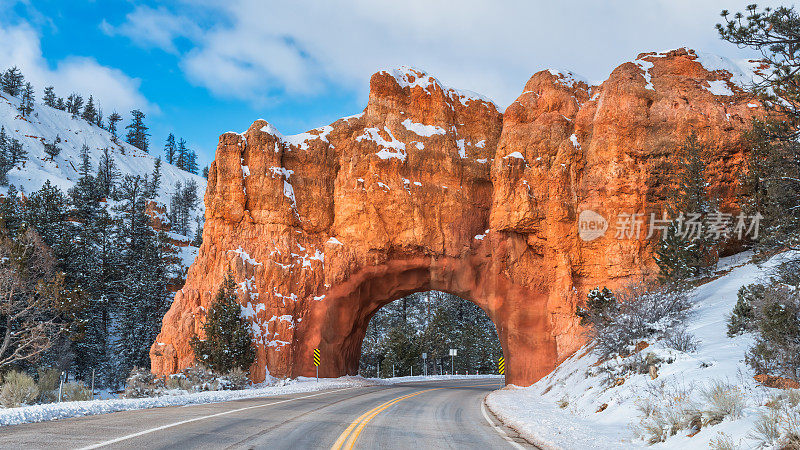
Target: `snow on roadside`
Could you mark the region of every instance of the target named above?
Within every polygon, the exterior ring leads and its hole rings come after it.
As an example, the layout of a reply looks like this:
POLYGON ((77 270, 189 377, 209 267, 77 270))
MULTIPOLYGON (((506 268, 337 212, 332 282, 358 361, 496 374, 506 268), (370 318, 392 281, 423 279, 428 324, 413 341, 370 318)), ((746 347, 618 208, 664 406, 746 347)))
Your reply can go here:
MULTIPOLYGON (((713 441, 723 436, 738 445, 753 446, 752 429, 757 418, 767 410, 764 402, 779 391, 763 387, 753 380, 751 370, 744 362, 745 351, 752 345, 753 337, 747 334, 731 338, 727 336, 727 320, 736 302, 739 288, 766 278, 779 264, 800 254, 795 251, 778 255, 759 265, 749 262, 750 253, 735 255, 720 261, 719 269, 723 275, 694 289, 690 294, 693 312, 688 322, 688 331, 699 340, 696 352, 686 353, 667 348, 660 341, 650 342, 650 346, 640 352, 643 357, 649 353, 665 361, 659 366, 657 379, 653 379, 647 374, 627 374, 620 384, 609 382, 609 377, 617 376, 613 371, 605 372, 596 355, 584 347, 566 360, 551 373, 530 387, 522 388, 510 386, 488 395, 486 401, 488 407, 508 425, 516 429, 522 436, 544 448, 627 448, 647 445, 633 433, 641 418, 641 407, 656 392, 662 392, 662 404, 667 403, 670 394, 689 395, 688 400, 702 409, 707 406, 701 392, 718 382, 735 386, 744 398, 746 405, 740 418, 727 417, 720 424, 703 426, 694 436, 684 429, 652 447, 659 448, 708 448, 713 441)), ((624 363, 620 357, 606 364, 614 367, 624 363)))
POLYGON ((137 410, 160 407, 215 403, 229 401, 335 389, 397 384, 422 381, 467 380, 482 378, 503 378, 497 375, 439 375, 425 377, 421 376, 380 379, 351 376, 329 379, 321 379, 318 383, 314 378, 300 377, 295 380, 288 380, 285 384, 275 385, 263 383, 244 390, 212 391, 189 393, 182 391, 174 391, 158 397, 131 399, 121 399, 117 398, 43 404, 4 409, 0 407, 0 426, 13 425, 108 413, 129 410, 137 410))
POLYGON ((543 398, 535 388, 520 388, 512 385, 501 390, 495 391, 487 396, 486 405, 504 424, 514 429, 529 442, 545 450, 556 449, 575 449, 592 448, 617 449, 638 447, 630 442, 626 428, 618 429, 614 427, 599 427, 591 420, 579 417, 560 409, 551 402, 543 398))
POLYGON ((231 391, 211 391, 192 393, 184 393, 155 397, 132 399, 112 399, 53 403, 4 409, 0 409, 0 426, 38 422, 82 416, 102 414, 127 410, 138 410, 159 407, 214 403, 234 400, 255 398, 334 389, 359 387, 383 384, 380 380, 372 380, 359 377, 342 377, 333 379, 321 379, 318 383, 312 378, 302 378, 291 381, 284 385, 257 385, 247 389, 231 391))

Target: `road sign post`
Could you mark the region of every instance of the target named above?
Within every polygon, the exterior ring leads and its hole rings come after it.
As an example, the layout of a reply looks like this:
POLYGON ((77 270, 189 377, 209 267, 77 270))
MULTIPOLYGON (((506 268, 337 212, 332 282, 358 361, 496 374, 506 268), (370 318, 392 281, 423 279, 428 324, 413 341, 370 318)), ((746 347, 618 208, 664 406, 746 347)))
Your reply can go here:
POLYGON ((423 375, 426 376, 427 376, 427 353, 422 353, 423 365, 423 375))
POLYGON ((500 375, 504 375, 505 371, 505 362, 504 357, 500 357, 498 361, 498 371, 500 375))
POLYGON ((319 379, 319 366, 321 362, 320 352, 318 348, 315 348, 313 354, 313 358, 314 364, 316 368, 316 380, 318 383, 319 379))
POLYGON ((457 349, 450 349, 450 353, 449 354, 451 357, 451 375, 455 375, 454 366, 454 358, 457 354, 457 349))

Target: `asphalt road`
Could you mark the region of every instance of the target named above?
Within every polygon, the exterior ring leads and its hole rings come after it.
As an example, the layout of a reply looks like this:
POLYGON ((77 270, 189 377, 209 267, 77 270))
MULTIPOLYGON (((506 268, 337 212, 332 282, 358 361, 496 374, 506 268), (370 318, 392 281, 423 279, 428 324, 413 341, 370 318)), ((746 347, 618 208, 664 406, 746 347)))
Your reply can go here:
POLYGON ((345 449, 356 448, 360 449, 517 448, 532 448, 483 409, 483 398, 489 392, 501 386, 496 379, 476 379, 465 381, 427 382, 345 389, 242 400, 211 404, 129 411, 48 422, 0 427, 0 448, 194 448, 345 449))

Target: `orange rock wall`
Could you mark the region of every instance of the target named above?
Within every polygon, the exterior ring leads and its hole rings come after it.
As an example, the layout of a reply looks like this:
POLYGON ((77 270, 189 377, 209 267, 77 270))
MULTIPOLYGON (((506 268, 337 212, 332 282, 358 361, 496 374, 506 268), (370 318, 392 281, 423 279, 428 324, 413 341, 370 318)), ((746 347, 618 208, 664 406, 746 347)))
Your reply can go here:
POLYGON ((315 372, 311 357, 314 347, 322 351, 321 377, 357 374, 361 343, 370 318, 380 307, 410 293, 433 289, 450 292, 477 303, 496 324, 506 360, 507 383, 527 386, 545 375, 583 343, 581 330, 572 314, 576 305, 594 285, 616 286, 655 272, 646 232, 638 239, 616 239, 613 227, 601 238, 587 242, 578 237, 578 213, 590 209, 613 221, 617 214, 659 212, 668 185, 670 157, 692 129, 713 149, 711 189, 730 206, 744 152, 743 133, 759 109, 731 79, 730 72, 705 70, 691 50, 680 49, 666 54, 649 54, 617 67, 603 84, 592 87, 565 74, 543 70, 529 80, 522 95, 501 114, 492 102, 445 87, 424 73, 408 68, 377 73, 371 78, 369 101, 363 113, 296 136, 283 136, 261 119, 243 134, 222 134, 209 177, 203 245, 183 289, 178 292, 151 352, 153 373, 173 373, 193 363, 189 339, 200 332, 202 320, 229 266, 234 271, 245 313, 252 325, 258 356, 251 373, 256 382, 267 376, 311 376, 315 372), (733 95, 714 95, 708 82, 725 85, 733 95))

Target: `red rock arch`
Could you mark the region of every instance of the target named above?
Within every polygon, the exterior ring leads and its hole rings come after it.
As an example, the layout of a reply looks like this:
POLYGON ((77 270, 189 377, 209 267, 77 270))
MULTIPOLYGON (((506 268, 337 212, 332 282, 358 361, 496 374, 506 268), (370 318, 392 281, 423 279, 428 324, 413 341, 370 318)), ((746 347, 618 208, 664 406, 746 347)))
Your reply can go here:
POLYGON ((509 369, 506 375, 510 381, 537 379, 551 371, 557 358, 556 349, 545 307, 546 294, 529 292, 497 279, 485 268, 486 260, 476 255, 459 258, 413 258, 392 260, 378 266, 369 267, 354 275, 346 282, 332 288, 324 306, 315 309, 309 317, 310 326, 305 331, 310 338, 302 338, 296 376, 315 371, 309 355, 318 347, 328 362, 320 371, 321 376, 335 376, 358 373, 361 345, 370 320, 380 308, 393 301, 415 292, 438 290, 454 294, 479 306, 495 324, 509 369), (519 304, 525 304, 526 308, 519 309, 519 304), (537 297, 540 305, 536 308, 537 297))
POLYGON ((759 108, 731 79, 730 72, 705 69, 694 52, 681 49, 664 54, 645 54, 616 68, 602 85, 592 87, 565 74, 542 70, 529 80, 522 95, 501 114, 490 101, 445 87, 428 75, 412 69, 379 72, 372 77, 368 104, 363 113, 297 136, 281 136, 267 121, 257 121, 244 133, 223 133, 209 175, 203 244, 183 289, 178 292, 151 351, 152 371, 170 374, 194 363, 188 340, 201 332, 200 325, 229 266, 234 269, 243 308, 252 325, 259 356, 251 372, 257 382, 269 374, 281 376, 314 375, 310 351, 318 346, 323 352, 323 377, 356 373, 360 341, 369 318, 379 306, 411 292, 434 289, 450 292, 477 303, 496 324, 507 361, 507 382, 528 386, 583 345, 581 331, 573 314, 576 305, 594 285, 614 286, 653 272, 650 244, 645 238, 616 240, 613 226, 604 236, 587 242, 578 238, 577 219, 581 211, 592 210, 613 221, 619 213, 647 214, 660 211, 670 174, 664 171, 672 153, 692 129, 713 149, 711 184, 715 194, 729 207, 744 149, 742 135, 759 108), (724 81, 733 95, 714 95, 708 88, 709 81, 724 81))

